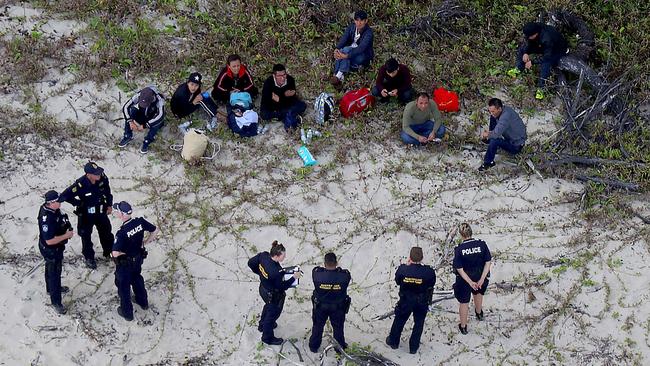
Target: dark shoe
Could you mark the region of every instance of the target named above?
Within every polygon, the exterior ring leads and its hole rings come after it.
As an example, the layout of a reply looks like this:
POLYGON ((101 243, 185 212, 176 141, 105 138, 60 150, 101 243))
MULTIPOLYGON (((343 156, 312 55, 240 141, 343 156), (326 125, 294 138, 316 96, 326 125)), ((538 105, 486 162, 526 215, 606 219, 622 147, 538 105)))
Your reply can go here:
POLYGON ((461 324, 459 324, 458 327, 461 333, 464 335, 468 334, 467 325, 464 327, 461 326, 461 324))
POLYGON ((67 311, 65 307, 61 304, 52 304, 51 306, 58 314, 62 315, 66 314, 67 311))
POLYGON ((149 145, 147 144, 143 144, 139 152, 142 154, 147 154, 149 150, 149 145))
POLYGON ((95 260, 96 259, 92 259, 86 258, 85 260, 85 264, 87 268, 94 269, 98 268, 97 267, 97 264, 95 260))
POLYGON ((388 336, 386 339, 386 343, 389 347, 393 349, 396 349, 400 346, 397 344, 393 344, 390 342, 390 338, 388 336))
POLYGON ((309 350, 313 353, 318 353, 318 348, 315 348, 309 347, 309 350))
MULTIPOLYGON (((61 286, 61 292, 62 294, 65 293, 69 292, 69 287, 65 286, 61 286)), ((50 291, 47 291, 48 296, 50 293, 50 291)))
POLYGON ((132 142, 133 138, 134 137, 123 137, 121 141, 118 143, 118 147, 122 148, 128 145, 131 140, 132 142))
POLYGON ((281 345, 284 341, 283 339, 278 337, 275 337, 267 341, 262 340, 262 342, 263 342, 269 345, 281 345))
POLYGON ((483 172, 481 171, 486 171, 492 167, 494 167, 496 165, 494 161, 493 161, 489 163, 483 163, 478 169, 478 171, 483 172))
POLYGON ((121 307, 118 307, 117 309, 118 315, 119 315, 125 319, 127 321, 131 321, 133 320, 133 316, 129 317, 126 316, 123 312, 121 307))
POLYGON ((482 321, 484 318, 484 313, 482 309, 480 313, 475 312, 476 316, 476 318, 480 321, 482 321))
POLYGON ((419 349, 410 349, 409 352, 411 354, 416 354, 418 350, 419 349))
MULTIPOLYGON (((262 332, 263 331, 262 328, 261 324, 257 326, 259 327, 257 328, 259 332, 262 332)), ((278 325, 277 322, 274 322, 273 327, 273 329, 276 329, 278 325)))

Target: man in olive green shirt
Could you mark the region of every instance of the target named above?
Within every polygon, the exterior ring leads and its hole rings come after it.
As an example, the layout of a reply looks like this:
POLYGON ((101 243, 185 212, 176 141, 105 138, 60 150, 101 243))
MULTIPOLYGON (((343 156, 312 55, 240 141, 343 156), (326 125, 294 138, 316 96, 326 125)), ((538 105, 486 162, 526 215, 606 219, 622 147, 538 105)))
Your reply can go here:
POLYGON ((431 142, 440 142, 445 133, 446 129, 442 122, 442 117, 434 101, 432 101, 427 93, 419 93, 415 101, 409 102, 406 106, 403 113, 401 139, 407 144, 419 145, 431 142))

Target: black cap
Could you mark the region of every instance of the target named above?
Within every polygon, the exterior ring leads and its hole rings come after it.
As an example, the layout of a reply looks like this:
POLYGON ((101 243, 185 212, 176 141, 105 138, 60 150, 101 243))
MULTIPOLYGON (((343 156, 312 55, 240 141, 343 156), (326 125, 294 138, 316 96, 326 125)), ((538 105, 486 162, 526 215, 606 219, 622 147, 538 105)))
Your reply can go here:
POLYGON ((357 20, 365 20, 368 18, 368 14, 363 10, 359 10, 354 13, 354 19, 357 20))
POLYGON ((189 75, 188 82, 192 82, 201 85, 202 83, 202 76, 201 74, 197 72, 194 72, 189 75))
POLYGON ((59 195, 57 191, 51 190, 47 192, 46 192, 44 196, 45 203, 48 203, 56 201, 59 199, 59 195))
POLYGON ((146 108, 150 106, 155 100, 155 94, 154 92, 151 88, 147 87, 140 91, 140 94, 138 100, 138 105, 142 108, 146 108))
POLYGON ((528 38, 533 35, 539 33, 543 27, 542 23, 530 22, 523 27, 523 31, 524 35, 528 38))
POLYGON ((95 162, 90 161, 84 165, 84 172, 87 174, 97 175, 101 175, 104 171, 101 167, 96 164, 95 162))
POLYGON ((132 213, 132 207, 129 203, 125 201, 121 201, 121 202, 113 204, 113 209, 118 211, 124 214, 131 215, 132 213))

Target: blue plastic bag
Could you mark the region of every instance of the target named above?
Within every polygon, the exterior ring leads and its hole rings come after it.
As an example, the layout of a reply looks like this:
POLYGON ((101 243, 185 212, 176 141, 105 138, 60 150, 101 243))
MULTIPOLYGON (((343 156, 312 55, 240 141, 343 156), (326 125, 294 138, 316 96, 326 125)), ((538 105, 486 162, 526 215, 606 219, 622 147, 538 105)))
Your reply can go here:
POLYGON ((312 166, 317 164, 317 162, 312 155, 306 146, 302 145, 298 150, 298 154, 302 159, 304 163, 304 166, 312 166))

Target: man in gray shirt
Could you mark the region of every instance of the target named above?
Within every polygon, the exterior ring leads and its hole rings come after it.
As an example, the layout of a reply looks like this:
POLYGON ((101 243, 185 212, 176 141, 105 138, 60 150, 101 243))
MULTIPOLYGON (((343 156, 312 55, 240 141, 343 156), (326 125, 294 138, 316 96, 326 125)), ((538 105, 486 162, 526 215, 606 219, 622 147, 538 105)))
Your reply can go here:
POLYGON ((527 137, 526 128, 521 118, 512 108, 503 105, 502 101, 497 98, 491 98, 488 103, 488 110, 490 114, 490 126, 489 131, 484 131, 481 137, 484 141, 488 143, 488 148, 485 155, 483 164, 479 167, 479 171, 484 171, 496 165, 494 159, 498 149, 502 149, 512 154, 516 154, 520 152, 525 144, 527 137))
POLYGON ((434 101, 432 101, 427 93, 419 93, 415 101, 409 102, 406 106, 403 113, 401 138, 405 144, 420 145, 430 142, 440 142, 445 135, 446 129, 442 122, 442 117, 434 101))

